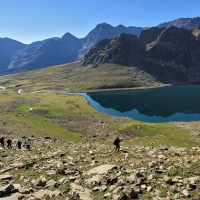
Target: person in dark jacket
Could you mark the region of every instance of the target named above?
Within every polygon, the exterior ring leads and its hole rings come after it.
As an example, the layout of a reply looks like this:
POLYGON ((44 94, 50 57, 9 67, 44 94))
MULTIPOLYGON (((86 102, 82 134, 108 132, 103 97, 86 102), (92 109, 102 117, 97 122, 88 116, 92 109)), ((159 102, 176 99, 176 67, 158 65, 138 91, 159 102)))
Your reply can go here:
POLYGON ((116 146, 116 150, 119 151, 120 149, 120 143, 122 140, 123 139, 119 139, 118 136, 116 139, 115 137, 114 144, 116 146))
POLYGON ((1 137, 0 140, 1 145, 4 149, 4 137, 1 137))
POLYGON ((20 141, 22 140, 18 140, 16 144, 16 146, 19 148, 17 149, 21 149, 22 142, 20 141))
POLYGON ((10 138, 7 140, 7 147, 10 149, 12 149, 12 142, 10 138))

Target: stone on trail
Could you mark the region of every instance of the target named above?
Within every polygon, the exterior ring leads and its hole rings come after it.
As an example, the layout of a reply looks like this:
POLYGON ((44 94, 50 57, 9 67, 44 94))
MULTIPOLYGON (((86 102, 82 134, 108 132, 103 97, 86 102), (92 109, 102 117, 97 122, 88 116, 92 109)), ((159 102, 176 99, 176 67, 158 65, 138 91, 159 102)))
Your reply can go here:
POLYGON ((58 179, 58 184, 63 184, 69 181, 68 180, 68 179, 64 177, 62 177, 59 181, 58 179))
POLYGON ((158 158, 164 160, 168 159, 163 155, 158 155, 158 158))
POLYGON ((112 192, 114 194, 119 194, 120 192, 121 191, 125 188, 123 186, 119 186, 115 188, 112 192))
POLYGON ((133 184, 136 180, 135 174, 131 174, 131 175, 127 177, 127 182, 131 184, 133 184))
POLYGON ((11 180, 12 179, 12 175, 6 174, 2 175, 0 175, 0 180, 11 180))
POLYGON ((33 197, 36 199, 42 199, 48 192, 48 190, 40 190, 31 195, 33 197))
POLYGON ((30 200, 33 196, 34 200, 40 200, 45 197, 51 197, 49 198, 54 197, 55 199, 59 199, 58 195, 59 196, 61 195, 60 191, 57 190, 53 191, 45 189, 46 190, 41 189, 43 190, 40 190, 32 194, 31 195, 30 200))
POLYGON ((36 181, 36 185, 39 186, 45 186, 47 181, 45 177, 44 176, 40 176, 36 181))
POLYGON ((89 150, 90 155, 94 155, 94 152, 91 150, 89 150))
POLYGON ((185 197, 189 197, 190 194, 189 193, 187 189, 185 189, 182 191, 181 192, 185 197))
MULTIPOLYGON (((23 188, 19 188, 18 191, 22 194, 29 194, 31 191, 31 189, 23 188)), ((12 192, 13 192, 13 191, 12 190, 12 192)))
POLYGON ((97 167, 90 169, 87 173, 86 171, 86 175, 97 174, 106 174, 111 170, 115 169, 116 167, 116 165, 106 164, 102 165, 101 165, 97 167))
POLYGON ((120 199, 120 195, 118 194, 113 194, 112 199, 113 200, 119 200, 120 199))
POLYGON ((56 170, 50 170, 45 172, 49 175, 53 175, 57 173, 56 170))
POLYGON ((97 185, 101 185, 102 180, 103 182, 103 177, 102 176, 98 174, 99 175, 96 175, 86 180, 85 180, 88 184, 97 185))
POLYGON ((191 184, 195 184, 196 182, 200 181, 200 176, 195 176, 197 177, 192 177, 188 178, 188 180, 191 184))
POLYGON ((94 199, 90 197, 90 195, 91 191, 89 189, 85 188, 82 187, 82 186, 72 183, 71 185, 70 183, 71 189, 75 194, 79 194, 78 195, 81 200, 92 200, 94 199))
POLYGON ((48 182, 47 180, 45 187, 47 188, 51 187, 55 187, 57 184, 57 182, 53 180, 49 180, 48 182))
POLYGON ((7 168, 1 170, 0 172, 5 172, 15 168, 19 168, 23 166, 23 163, 12 163, 14 164, 10 164, 7 168))
POLYGON ((150 192, 152 189, 152 187, 150 186, 147 187, 147 192, 150 192))
POLYGON ((10 194, 3 197, 0 197, 1 200, 17 200, 24 199, 24 195, 20 193, 12 193, 14 194, 10 194))
POLYGON ((167 184, 171 184, 172 186, 173 183, 172 178, 171 178, 166 175, 163 177, 163 179, 167 184))
POLYGON ((105 193, 103 197, 106 199, 106 198, 110 198, 111 197, 111 193, 107 192, 108 193, 105 193))

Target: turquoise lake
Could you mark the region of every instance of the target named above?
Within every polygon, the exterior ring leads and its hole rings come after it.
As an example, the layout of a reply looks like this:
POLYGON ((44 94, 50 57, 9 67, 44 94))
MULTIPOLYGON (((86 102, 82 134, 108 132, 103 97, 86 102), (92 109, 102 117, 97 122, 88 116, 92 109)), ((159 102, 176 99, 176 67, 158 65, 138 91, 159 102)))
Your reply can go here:
POLYGON ((78 93, 79 94, 85 96, 89 102, 91 106, 104 113, 115 116, 119 116, 128 117, 132 118, 136 120, 148 122, 159 122, 182 121, 186 122, 189 121, 195 121, 200 120, 200 84, 192 84, 190 85, 178 85, 156 88, 149 89, 131 90, 100 92, 78 93))

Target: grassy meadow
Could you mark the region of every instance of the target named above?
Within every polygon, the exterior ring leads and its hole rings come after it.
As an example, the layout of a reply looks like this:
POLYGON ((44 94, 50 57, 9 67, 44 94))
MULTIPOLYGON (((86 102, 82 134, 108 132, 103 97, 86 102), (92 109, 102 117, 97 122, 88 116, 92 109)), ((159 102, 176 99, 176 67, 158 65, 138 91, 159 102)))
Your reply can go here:
POLYGON ((98 111, 89 105, 88 101, 84 97, 74 94, 62 94, 54 92, 18 93, 17 90, 7 89, 0 89, 0 113, 1 135, 4 134, 8 136, 15 137, 31 136, 38 137, 43 136, 55 138, 59 138, 68 140, 79 141, 84 140, 84 135, 88 135, 89 138, 110 144, 115 136, 121 136, 124 140, 124 144, 131 145, 157 146, 164 145, 170 145, 184 147, 200 146, 200 138, 199 134, 200 126, 200 122, 176 123, 172 122, 168 123, 149 123, 141 122, 127 118, 123 118, 123 120, 116 120, 121 118, 109 116, 98 111), (101 137, 97 136, 101 131, 101 137))

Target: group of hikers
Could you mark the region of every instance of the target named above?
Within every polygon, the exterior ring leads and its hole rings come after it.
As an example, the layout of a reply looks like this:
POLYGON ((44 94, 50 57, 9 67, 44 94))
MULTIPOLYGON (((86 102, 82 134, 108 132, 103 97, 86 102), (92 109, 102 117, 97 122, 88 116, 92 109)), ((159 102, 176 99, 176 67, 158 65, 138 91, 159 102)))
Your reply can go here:
MULTIPOLYGON (((23 147, 24 146, 26 146, 27 150, 31 151, 30 150, 30 139, 25 139, 23 147)), ((7 142, 7 147, 10 149, 12 149, 12 141, 9 137, 6 142, 7 142)), ((5 146, 5 138, 3 137, 1 137, 0 140, 1 147, 4 148, 5 146)), ((20 149, 21 149, 22 145, 22 141, 19 139, 16 143, 17 148, 20 149)))
MULTIPOLYGON (((120 149, 120 142, 123 140, 118 138, 120 137, 117 137, 116 139, 115 137, 114 144, 116 146, 115 150, 116 148, 116 151, 119 151, 120 149)), ((25 139, 23 147, 24 146, 26 146, 27 150, 31 151, 30 150, 30 139, 25 139)), ((10 149, 12 149, 12 141, 9 137, 7 140, 7 147, 10 149)), ((5 145, 5 141, 4 137, 1 137, 0 139, 1 147, 3 147, 4 149, 5 145)), ((16 143, 17 148, 20 149, 21 149, 22 145, 22 141, 19 139, 16 143)))

